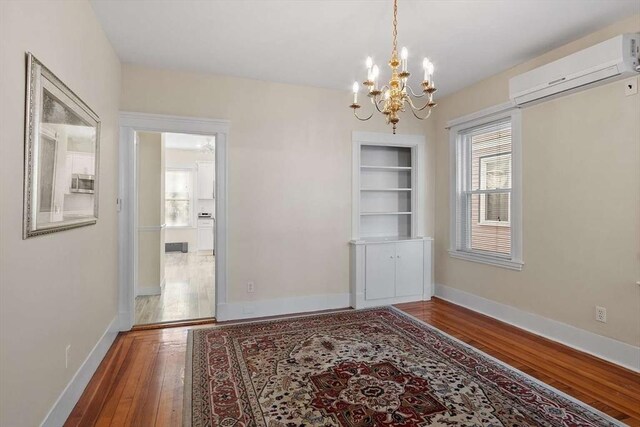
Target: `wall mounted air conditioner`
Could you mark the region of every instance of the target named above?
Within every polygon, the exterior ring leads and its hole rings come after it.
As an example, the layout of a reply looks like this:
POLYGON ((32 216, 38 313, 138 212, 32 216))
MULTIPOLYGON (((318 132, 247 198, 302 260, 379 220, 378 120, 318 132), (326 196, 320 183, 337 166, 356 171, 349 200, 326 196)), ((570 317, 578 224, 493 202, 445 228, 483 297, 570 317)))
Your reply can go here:
POLYGON ((541 102, 589 87, 607 83, 618 79, 637 74, 640 70, 639 58, 640 54, 640 33, 620 35, 532 70, 511 78, 509 82, 510 99, 517 105, 526 105, 541 102))

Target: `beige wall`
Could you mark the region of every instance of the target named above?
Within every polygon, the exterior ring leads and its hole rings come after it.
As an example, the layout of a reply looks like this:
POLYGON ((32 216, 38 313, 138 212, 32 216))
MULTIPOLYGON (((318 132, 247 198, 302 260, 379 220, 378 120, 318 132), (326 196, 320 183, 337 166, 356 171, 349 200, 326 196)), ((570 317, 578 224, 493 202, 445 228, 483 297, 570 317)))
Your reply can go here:
POLYGON ((510 77, 622 33, 640 31, 640 14, 625 20, 507 71, 494 76, 440 100, 430 134, 434 131, 437 143, 436 180, 436 282, 553 319, 634 345, 640 345, 640 288, 635 282, 640 279, 640 95, 625 97, 623 82, 619 81, 523 109, 523 246, 525 266, 521 273, 449 257, 449 157, 447 121, 508 100, 508 81, 510 77), (608 324, 599 323, 594 320, 595 304, 608 308, 608 324))
POLYGON ((150 289, 155 289, 154 293, 159 293, 164 274, 163 238, 164 230, 157 227, 164 223, 164 152, 160 133, 138 132, 138 169, 137 191, 138 197, 138 250, 137 289, 135 294, 139 294, 142 288, 148 288, 141 293, 149 293, 150 289))
MULTIPOLYGON (((347 293, 349 284, 348 241, 350 237, 351 197, 351 130, 361 130, 391 132, 379 116, 364 124, 356 121, 348 107, 352 98, 348 92, 280 84, 237 78, 162 70, 123 65, 122 110, 129 111, 227 119, 231 122, 228 153, 229 197, 228 207, 229 255, 229 302, 249 300, 246 290, 246 281, 255 281, 256 292, 250 296, 253 300, 312 295, 347 293)), ((405 116, 398 127, 401 133, 425 134, 423 124, 405 116)), ((433 231, 432 204, 429 204, 427 234, 433 231)))
POLYGON ((88 2, 2 1, 0 5, 0 172, 0 379, 0 426, 38 426, 117 313, 117 219, 116 214, 118 133, 116 124, 119 101, 120 77, 119 61, 102 31, 88 2), (101 120, 99 220, 95 225, 24 240, 21 235, 25 84, 25 51, 31 51, 97 113, 101 120), (71 344, 70 365, 65 370, 65 346, 71 344))

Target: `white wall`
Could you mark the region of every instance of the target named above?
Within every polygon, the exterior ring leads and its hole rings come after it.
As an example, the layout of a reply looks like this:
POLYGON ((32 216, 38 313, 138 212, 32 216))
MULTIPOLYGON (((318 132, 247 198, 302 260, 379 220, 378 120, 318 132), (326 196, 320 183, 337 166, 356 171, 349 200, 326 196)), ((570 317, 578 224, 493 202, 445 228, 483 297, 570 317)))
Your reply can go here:
MULTIPOLYGON (((352 98, 348 91, 339 91, 212 75, 171 71, 124 65, 121 110, 128 111, 225 119, 231 123, 228 147, 229 302, 316 295, 343 294, 349 292, 349 263, 348 242, 350 238, 351 204, 351 131, 356 130, 391 132, 380 115, 365 123, 357 122, 348 107, 352 98), (255 281, 255 293, 246 294, 247 281, 255 281)), ((405 115, 399 125, 399 133, 424 134, 423 123, 405 115)), ((433 232, 433 194, 429 192, 427 214, 427 233, 433 232)), ((429 190, 433 190, 433 176, 428 174, 429 190)), ((432 152, 430 144, 427 151, 428 162, 432 162, 432 152)))
POLYGON ((447 253, 449 246, 449 155, 447 121, 508 100, 508 78, 622 33, 640 31, 640 15, 635 15, 595 33, 462 90, 439 101, 432 129, 427 131, 437 143, 435 271, 436 282, 636 346, 640 345, 640 286, 635 284, 640 278, 640 94, 626 98, 622 81, 595 88, 523 109, 522 114, 523 164, 523 247, 525 264, 522 273, 452 258, 447 253), (608 323, 599 323, 594 320, 596 304, 608 308, 608 323))
POLYGON ((1 1, 0 7, 0 176, 0 426, 38 426, 117 313, 117 219, 116 214, 118 133, 117 128, 120 82, 120 64, 87 1, 1 1), (25 51, 31 51, 98 114, 101 120, 99 219, 95 225, 23 240, 21 235, 25 91, 25 51), (71 344, 69 367, 65 370, 65 346, 71 344))

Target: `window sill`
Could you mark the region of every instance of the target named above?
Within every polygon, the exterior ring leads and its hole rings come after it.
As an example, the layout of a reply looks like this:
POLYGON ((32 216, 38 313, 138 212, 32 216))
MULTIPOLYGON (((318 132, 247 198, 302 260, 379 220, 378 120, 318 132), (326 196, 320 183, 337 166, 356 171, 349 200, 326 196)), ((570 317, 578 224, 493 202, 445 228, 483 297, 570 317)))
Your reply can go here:
POLYGON ((454 258, 500 267, 517 271, 521 271, 524 264, 522 261, 517 261, 498 257, 494 257, 480 254, 451 250, 450 249, 449 255, 454 258))
POLYGON ((196 229, 197 227, 191 225, 185 226, 170 226, 168 225, 167 224, 166 229, 196 229))

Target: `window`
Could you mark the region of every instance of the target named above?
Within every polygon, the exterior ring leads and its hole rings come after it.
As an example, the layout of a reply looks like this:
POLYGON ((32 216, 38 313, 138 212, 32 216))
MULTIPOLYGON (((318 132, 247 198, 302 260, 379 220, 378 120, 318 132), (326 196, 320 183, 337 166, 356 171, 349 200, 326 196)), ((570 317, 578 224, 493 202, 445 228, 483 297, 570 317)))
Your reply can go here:
POLYGON ((520 114, 516 109, 492 115, 465 121, 461 120, 450 128, 451 136, 452 185, 451 204, 451 243, 450 254, 455 257, 520 270, 523 266, 521 253, 520 188, 520 114))
POLYGON ((190 169, 181 169, 167 168, 165 174, 165 222, 168 227, 187 227, 192 226, 193 210, 193 171, 190 169))

